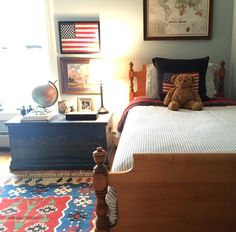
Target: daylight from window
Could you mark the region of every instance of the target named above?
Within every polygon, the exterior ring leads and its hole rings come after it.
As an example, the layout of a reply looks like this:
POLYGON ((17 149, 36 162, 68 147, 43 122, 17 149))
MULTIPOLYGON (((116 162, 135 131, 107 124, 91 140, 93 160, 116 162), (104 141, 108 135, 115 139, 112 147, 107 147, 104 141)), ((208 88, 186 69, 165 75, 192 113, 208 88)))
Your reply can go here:
POLYGON ((50 78, 50 70, 46 28, 45 13, 44 0, 39 0, 35 1, 31 0, 6 0, 1 1, 0 16, 0 26, 1 30, 0 45, 0 111, 14 112, 23 106, 36 105, 32 99, 32 90, 38 85, 47 83, 50 78))

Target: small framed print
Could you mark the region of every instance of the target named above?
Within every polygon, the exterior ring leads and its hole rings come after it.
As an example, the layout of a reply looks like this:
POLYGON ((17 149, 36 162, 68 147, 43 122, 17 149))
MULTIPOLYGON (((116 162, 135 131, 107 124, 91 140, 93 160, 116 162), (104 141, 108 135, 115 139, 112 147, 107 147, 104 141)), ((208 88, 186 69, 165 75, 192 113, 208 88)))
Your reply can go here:
POLYGON ((93 99, 91 98, 78 98, 77 103, 77 110, 80 111, 92 111, 94 110, 93 105, 93 99))
POLYGON ((67 94, 99 94, 99 88, 97 84, 90 78, 89 72, 90 58, 86 58, 66 57, 61 57, 60 60, 61 79, 61 83, 62 93, 67 94))

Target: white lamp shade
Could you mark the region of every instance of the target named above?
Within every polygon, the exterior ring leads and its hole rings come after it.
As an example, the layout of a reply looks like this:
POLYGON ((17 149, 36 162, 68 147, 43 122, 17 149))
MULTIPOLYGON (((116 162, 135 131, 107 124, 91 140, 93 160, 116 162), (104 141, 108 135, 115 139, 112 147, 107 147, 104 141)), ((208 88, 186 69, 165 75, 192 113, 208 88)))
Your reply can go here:
POLYGON ((103 82, 107 80, 110 80, 112 75, 112 69, 111 62, 107 60, 103 59, 91 59, 90 61, 89 68, 89 72, 90 80, 98 81, 102 81, 103 82))

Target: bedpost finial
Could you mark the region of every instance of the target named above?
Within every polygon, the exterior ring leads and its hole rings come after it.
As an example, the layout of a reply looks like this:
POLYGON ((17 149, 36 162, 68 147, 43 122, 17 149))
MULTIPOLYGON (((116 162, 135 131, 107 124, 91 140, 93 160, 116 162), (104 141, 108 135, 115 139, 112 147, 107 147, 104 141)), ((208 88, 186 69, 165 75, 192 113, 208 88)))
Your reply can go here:
POLYGON ((93 170, 93 185, 95 192, 97 203, 95 209, 96 217, 97 215, 95 222, 95 232, 105 232, 109 231, 109 219, 107 215, 108 215, 108 206, 105 199, 106 199, 108 184, 108 170, 105 164, 104 163, 106 159, 106 153, 103 149, 102 147, 97 147, 93 154, 94 161, 96 162, 96 165, 93 170))
MULTIPOLYGON (((220 63, 221 66, 218 72, 219 74, 219 78, 220 80, 224 80, 225 76, 225 62, 222 60, 220 63)), ((220 87, 222 88, 224 84, 225 83, 220 83, 221 86, 220 87)))
POLYGON ((133 68, 133 63, 131 62, 129 63, 130 67, 130 70, 134 69, 133 68))
POLYGON ((105 149, 104 151, 102 147, 97 147, 95 151, 93 153, 93 158, 95 162, 97 165, 101 165, 101 164, 105 163, 106 158, 106 154, 105 149))
POLYGON ((223 59, 220 63, 220 64, 223 69, 225 66, 225 61, 223 59))
POLYGON ((223 59, 220 63, 220 67, 218 71, 217 71, 219 82, 216 96, 219 97, 224 97, 224 86, 225 70, 225 62, 223 59))

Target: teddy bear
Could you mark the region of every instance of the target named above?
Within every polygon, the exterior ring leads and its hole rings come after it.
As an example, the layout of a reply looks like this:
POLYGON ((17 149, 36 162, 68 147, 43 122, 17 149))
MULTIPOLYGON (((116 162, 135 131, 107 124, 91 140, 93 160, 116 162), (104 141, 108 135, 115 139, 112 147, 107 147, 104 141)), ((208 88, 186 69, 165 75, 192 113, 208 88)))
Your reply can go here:
POLYGON ((181 74, 173 75, 171 79, 171 80, 175 85, 175 87, 170 89, 164 99, 164 104, 166 107, 167 105, 169 110, 173 110, 176 111, 180 109, 178 108, 182 108, 199 111, 203 109, 203 104, 199 95, 197 91, 196 91, 191 87, 194 81, 194 79, 193 75, 187 73, 183 73, 181 74))

